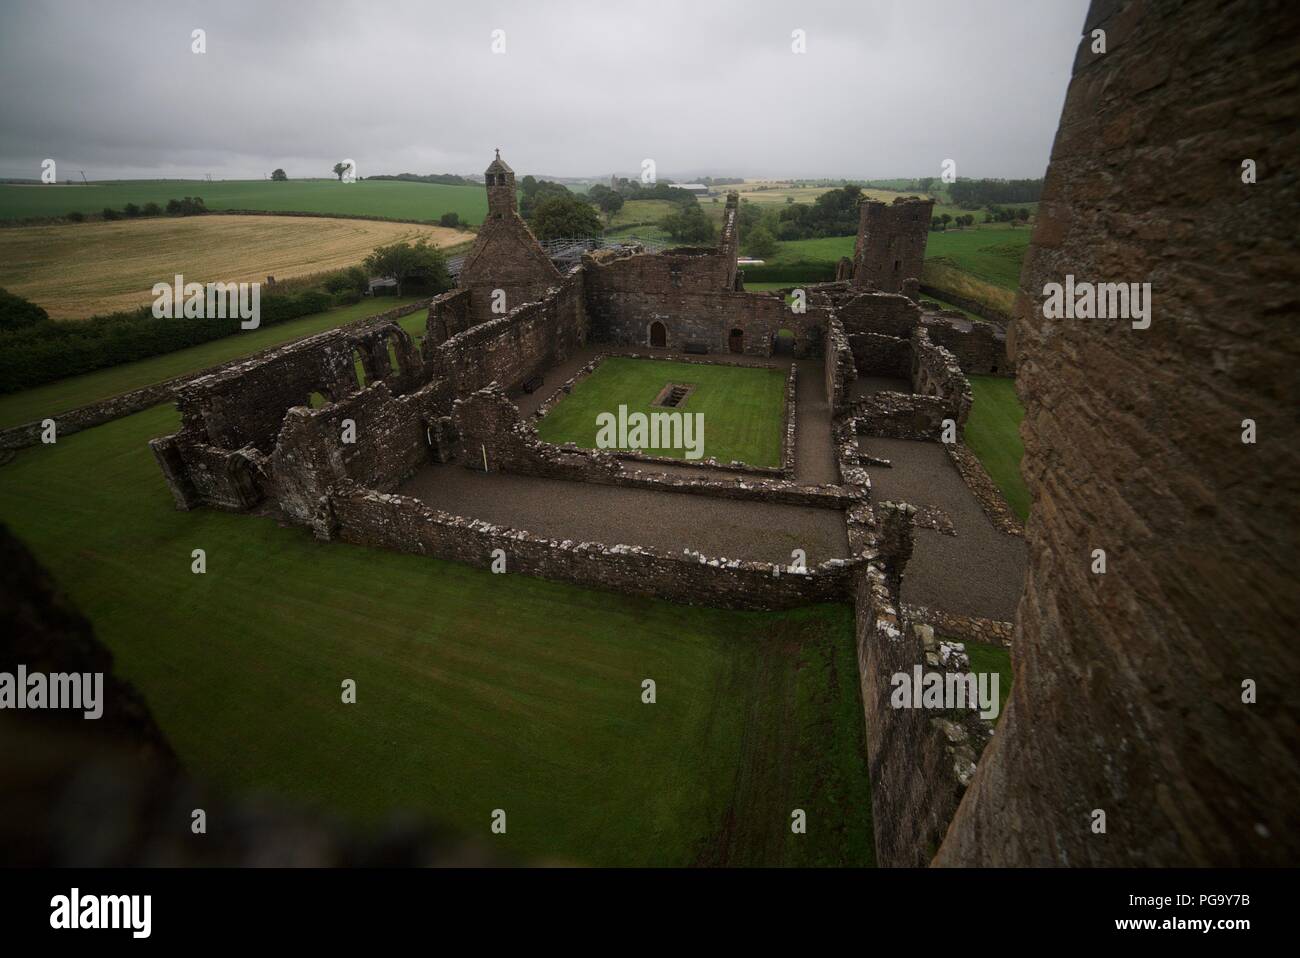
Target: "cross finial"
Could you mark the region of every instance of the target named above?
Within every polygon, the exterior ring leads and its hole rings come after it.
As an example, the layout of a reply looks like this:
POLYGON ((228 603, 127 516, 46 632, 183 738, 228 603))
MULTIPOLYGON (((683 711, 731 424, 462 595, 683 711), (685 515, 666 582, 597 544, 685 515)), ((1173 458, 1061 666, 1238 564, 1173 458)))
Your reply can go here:
POLYGON ((499 160, 500 156, 500 147, 496 148, 496 159, 499 160))

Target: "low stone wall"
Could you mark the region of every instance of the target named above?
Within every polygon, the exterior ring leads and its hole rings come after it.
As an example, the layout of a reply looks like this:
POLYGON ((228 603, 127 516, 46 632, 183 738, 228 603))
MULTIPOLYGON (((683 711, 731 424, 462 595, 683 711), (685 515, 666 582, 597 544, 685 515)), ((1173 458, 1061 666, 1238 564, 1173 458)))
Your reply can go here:
MULTIPOLYGON (((856 497, 856 491, 832 484, 808 485, 782 479, 751 479, 743 476, 711 477, 629 469, 620 454, 583 448, 571 443, 559 445, 541 442, 532 423, 522 421, 517 408, 496 384, 455 402, 453 409, 454 428, 459 436, 459 461, 468 468, 481 469, 486 458, 486 469, 539 477, 605 484, 750 501, 840 509, 846 509, 856 497)), ((665 460, 679 466, 681 460, 665 460)))
POLYGON ((854 401, 850 413, 856 420, 858 432, 865 435, 892 438, 931 441, 938 441, 942 438, 943 420, 952 416, 949 404, 936 396, 922 396, 889 391, 882 391, 854 401))
POLYGON ((994 526, 1006 534, 1024 537, 1024 525, 1007 503, 1003 495, 973 452, 962 443, 944 445, 965 483, 975 497, 994 526))
MULTIPOLYGON (((62 437, 127 416, 175 398, 178 390, 199 379, 217 374, 243 363, 265 358, 290 343, 275 346, 192 373, 170 379, 48 417, 56 422, 57 436, 62 437)), ((43 428, 41 420, 0 430, 0 449, 18 449, 40 444, 43 428)), ((382 324, 428 307, 428 300, 399 307, 337 328, 352 331, 375 324, 382 324)))
POLYGON ((960 309, 974 314, 992 322, 999 324, 1004 328, 1011 322, 1011 316, 994 308, 952 292, 925 284, 921 284, 919 288, 921 293, 934 297, 960 309))
POLYGON ((908 621, 915 624, 928 624, 945 639, 1011 647, 1015 623, 972 616, 958 615, 923 606, 903 605, 903 613, 908 621))
POLYGON ((318 535, 361 545, 385 548, 491 568, 494 549, 504 551, 507 572, 684 603, 734 609, 779 610, 815 603, 847 600, 852 594, 853 573, 861 562, 848 559, 831 559, 801 574, 770 563, 708 557, 688 550, 676 555, 636 546, 554 540, 473 519, 442 513, 411 497, 380 493, 343 481, 326 500, 324 520, 318 525, 318 535))
MULTIPOLYGON (((780 467, 763 467, 737 461, 723 463, 711 457, 698 460, 687 460, 671 457, 657 456, 629 450, 609 450, 610 454, 622 459, 650 464, 724 469, 730 472, 741 472, 775 478, 793 478, 796 467, 796 414, 795 401, 797 381, 797 367, 791 363, 785 386, 782 457, 780 467)), ((654 361, 668 361, 704 365, 729 366, 734 364, 684 356, 667 359, 661 356, 619 351, 611 353, 602 353, 587 363, 573 376, 558 387, 531 415, 534 420, 541 421, 574 389, 577 384, 588 376, 610 355, 654 361)))

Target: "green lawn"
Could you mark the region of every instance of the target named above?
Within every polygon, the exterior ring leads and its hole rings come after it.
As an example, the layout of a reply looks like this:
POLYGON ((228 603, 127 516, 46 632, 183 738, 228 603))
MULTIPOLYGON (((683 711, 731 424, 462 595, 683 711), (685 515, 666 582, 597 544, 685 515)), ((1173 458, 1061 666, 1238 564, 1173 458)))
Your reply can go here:
MULTIPOLYGON (((1012 228, 1002 224, 989 224, 961 230, 933 231, 927 234, 926 259, 948 264, 983 281, 1010 291, 1017 289, 1020 270, 1032 230, 1024 226, 1012 228)), ((774 256, 764 257, 766 265, 776 265, 803 262, 836 263, 842 256, 853 256, 855 237, 847 236, 783 242, 774 256)))
POLYGON ((178 427, 175 411, 161 406, 18 454, 0 473, 0 517, 34 549, 116 656, 116 669, 139 687, 191 775, 227 789, 265 791, 369 823, 406 808, 444 821, 524 858, 609 865, 859 865, 873 862, 870 800, 850 608, 834 604, 778 615, 701 609, 477 570, 437 560, 316 541, 308 531, 263 519, 208 510, 176 512, 145 441, 178 427), (507 811, 507 835, 489 835, 489 817, 496 807, 507 811), (790 833, 790 812, 799 807, 809 815, 807 835, 790 833), (340 682, 356 680, 358 704, 341 704, 340 682), (206 549, 207 574, 189 572, 194 548, 206 549), (641 681, 657 681, 657 704, 641 704, 641 681))
POLYGON ((315 180, 263 181, 127 181, 81 185, 24 185, 0 184, 0 220, 63 216, 70 212, 98 213, 106 207, 120 210, 129 202, 142 206, 151 201, 164 207, 169 199, 199 195, 210 210, 296 211, 349 216, 374 216, 435 222, 443 213, 456 212, 466 223, 482 224, 487 212, 486 191, 481 187, 376 180, 342 183, 334 179, 315 180))
MULTIPOLYGON (((787 370, 613 357, 606 359, 542 420, 538 428, 541 439, 553 443, 573 442, 583 447, 596 448, 597 415, 607 412, 617 416, 620 405, 626 405, 628 414, 678 411, 703 414, 703 457, 714 457, 723 462, 738 461, 757 466, 780 466, 784 431, 784 387, 787 370), (670 383, 697 387, 675 411, 652 406, 663 387, 670 383)), ((684 457, 684 451, 657 447, 640 450, 653 455, 684 457)))
POLYGON ((971 663, 971 671, 975 673, 999 673, 999 717, 1005 708, 1010 693, 1012 678, 1010 651, 1005 646, 966 641, 964 644, 971 663))
MULTIPOLYGON (((87 404, 249 354, 265 348, 326 330, 416 301, 421 297, 367 299, 358 304, 234 334, 217 340, 162 355, 69 378, 17 393, 0 396, 0 429, 53 416, 87 404)), ((409 332, 422 334, 426 313, 419 311, 399 321, 409 332)))
POLYGON ((965 430, 965 442, 978 457, 1007 500, 1013 511, 1023 520, 1029 516, 1030 497, 1020 472, 1020 464, 1024 451, 1019 431, 1024 412, 1015 390, 1014 380, 991 376, 969 376, 975 400, 965 430))

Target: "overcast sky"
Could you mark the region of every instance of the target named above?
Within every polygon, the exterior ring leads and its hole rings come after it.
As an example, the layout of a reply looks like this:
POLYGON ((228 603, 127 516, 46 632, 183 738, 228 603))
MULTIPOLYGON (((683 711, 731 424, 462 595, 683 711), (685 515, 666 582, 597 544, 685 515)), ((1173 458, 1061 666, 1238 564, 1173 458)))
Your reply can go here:
POLYGON ((476 2, 314 2, 310 1, 0 2, 0 176, 37 178, 43 158, 55 158, 61 180, 84 168, 89 178, 168 177, 262 178, 276 166, 295 176, 328 176, 335 161, 354 158, 361 176, 380 173, 482 172, 497 146, 516 172, 564 176, 635 174, 644 158, 654 158, 660 176, 720 175, 869 178, 938 175, 943 159, 954 158, 959 176, 1031 177, 1044 174, 1088 0, 952 0, 745 2, 476 2), (206 30, 206 53, 191 52, 193 30, 206 30), (806 54, 791 52, 795 29, 806 35, 806 54), (492 52, 494 30, 504 31, 505 53, 492 52))

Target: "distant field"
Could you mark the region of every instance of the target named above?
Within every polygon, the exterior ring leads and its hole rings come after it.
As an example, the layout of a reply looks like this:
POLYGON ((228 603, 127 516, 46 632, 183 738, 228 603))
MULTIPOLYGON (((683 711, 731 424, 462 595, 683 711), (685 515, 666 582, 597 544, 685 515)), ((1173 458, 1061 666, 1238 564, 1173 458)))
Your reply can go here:
POLYGON ((667 200, 630 200, 625 202, 623 206, 614 216, 609 224, 611 228, 616 229, 634 224, 651 223, 656 223, 674 211, 675 204, 667 200))
MULTIPOLYGON (((417 297, 368 299, 355 305, 340 307, 321 313, 238 333, 185 349, 61 380, 20 392, 0 396, 0 429, 55 416, 78 407, 253 353, 259 350, 330 329, 416 301, 417 297)), ((399 324, 413 335, 422 336, 428 310, 421 310, 399 320, 399 324)))
POLYGON ((1004 224, 990 224, 972 228, 928 233, 926 261, 935 260, 949 263, 979 279, 1013 292, 1018 288, 1019 276, 1032 231, 1028 226, 1011 227, 1004 224))
POLYGON ((596 865, 862 866, 873 861, 871 805, 851 608, 829 604, 780 614, 727 612, 596 591, 422 557, 317 541, 308 530, 209 509, 177 511, 146 441, 179 427, 176 410, 162 406, 19 453, 0 470, 0 516, 33 550, 114 655, 116 670, 139 689, 189 774, 223 791, 260 794, 380 828, 402 811, 444 822, 508 857, 596 865), (808 834, 791 833, 791 809, 807 811, 808 834), (206 550, 207 574, 191 574, 191 550, 206 550), (357 682, 357 704, 340 704, 342 680, 357 682), (507 834, 489 833, 493 809, 507 813, 507 834), (657 703, 643 705, 641 682, 657 682, 657 703))
POLYGON ((189 281, 264 282, 268 274, 281 279, 357 264, 378 245, 425 236, 442 247, 467 242, 473 234, 443 228, 365 220, 222 215, 58 225, 0 229, 0 286, 34 301, 58 319, 81 319, 92 315, 128 309, 152 302, 151 287, 158 282, 171 282, 177 272, 189 281))
MULTIPOLYGON (((779 369, 697 364, 615 357, 605 359, 592 374, 580 382, 537 426, 542 440, 554 443, 571 442, 594 449, 597 432, 596 417, 603 412, 617 413, 620 404, 626 405, 630 414, 674 411, 651 406, 663 387, 670 383, 695 385, 695 389, 676 411, 703 414, 704 430, 703 456, 726 462, 734 460, 757 466, 780 466, 783 430, 785 372, 779 369)), ((682 450, 653 448, 641 450, 652 455, 683 457, 682 450)))
POLYGON ((129 202, 142 206, 151 201, 164 207, 168 199, 199 195, 211 210, 296 211, 348 216, 377 216, 435 222, 443 213, 457 212, 464 221, 479 226, 487 212, 486 191, 480 187, 388 181, 291 180, 286 182, 254 181, 131 181, 84 185, 24 185, 0 184, 0 220, 62 216, 70 212, 97 213, 106 207, 120 209, 129 202))

